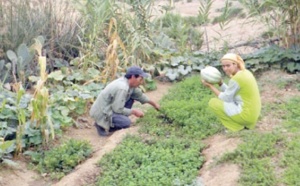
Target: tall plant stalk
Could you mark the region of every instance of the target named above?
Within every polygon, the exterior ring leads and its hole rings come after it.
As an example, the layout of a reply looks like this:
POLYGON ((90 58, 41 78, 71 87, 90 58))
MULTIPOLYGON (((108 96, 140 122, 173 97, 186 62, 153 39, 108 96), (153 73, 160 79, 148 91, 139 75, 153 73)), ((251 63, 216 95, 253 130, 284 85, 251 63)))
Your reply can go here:
POLYGON ((213 1, 214 0, 205 0, 203 1, 199 0, 200 2, 200 4, 198 12, 198 17, 202 25, 203 23, 204 27, 204 31, 206 43, 207 48, 207 52, 211 51, 210 50, 208 38, 206 26, 206 24, 208 24, 210 20, 209 19, 209 12, 210 12, 213 1))
POLYGON ((102 72, 102 82, 106 83, 108 81, 114 80, 116 77, 117 71, 119 66, 123 66, 126 67, 128 62, 127 59, 127 55, 125 46, 119 36, 118 33, 116 20, 113 18, 110 20, 109 27, 108 35, 109 39, 109 46, 107 47, 106 54, 106 64, 102 72), (124 57, 122 61, 122 64, 120 64, 120 61, 118 57, 118 52, 119 46, 123 52, 124 57))
POLYGON ((79 67, 85 70, 90 67, 95 67, 99 68, 103 66, 103 60, 105 56, 105 49, 108 45, 109 41, 101 39, 103 38, 107 38, 107 34, 108 26, 110 19, 116 14, 115 9, 117 9, 117 5, 116 5, 114 0, 104 0, 100 1, 96 0, 88 0, 84 1, 78 0, 74 0, 77 9, 80 13, 82 17, 78 25, 80 25, 81 33, 78 37, 81 45, 80 54, 80 62, 79 67))
POLYGON ((271 34, 270 37, 274 36, 281 39, 281 44, 286 47, 296 46, 300 47, 300 1, 296 0, 288 0, 284 1, 272 0, 257 0, 255 1, 239 0, 247 9, 251 17, 255 17, 259 21, 265 24, 271 34))
MULTIPOLYGON (((123 39, 126 44, 127 49, 129 54, 129 59, 130 63, 142 66, 143 63, 147 63, 149 64, 153 63, 153 62, 150 56, 152 52, 153 44, 152 39, 152 35, 149 33, 153 33, 153 28, 150 22, 151 16, 152 16, 153 0, 137 0, 139 1, 130 0, 129 6, 130 5, 134 11, 128 12, 128 8, 123 8, 123 13, 124 17, 121 20, 125 25, 128 31, 120 33, 120 37, 125 39, 123 39)), ((123 28, 124 24, 120 26, 123 28)))
POLYGON ((18 83, 17 86, 15 86, 17 90, 16 107, 18 109, 16 109, 18 120, 18 125, 16 133, 16 146, 15 155, 18 156, 22 151, 23 145, 22 141, 24 133, 24 127, 26 122, 26 118, 25 109, 20 107, 20 104, 22 96, 26 93, 25 92, 24 88, 23 88, 21 83, 18 83))
POLYGON ((32 110, 31 117, 31 121, 34 126, 35 127, 40 129, 42 135, 43 141, 43 145, 47 145, 49 140, 50 134, 53 140, 55 136, 54 129, 54 128, 50 118, 52 117, 48 111, 49 99, 49 92, 45 84, 47 80, 46 63, 46 57, 42 55, 42 50, 43 42, 40 38, 40 40, 36 39, 35 42, 34 48, 35 48, 38 54, 38 61, 40 69, 40 78, 37 82, 37 83, 33 97, 31 101, 32 110))
POLYGON ((75 0, 77 4, 78 9, 82 16, 82 36, 80 40, 82 48, 81 47, 80 63, 79 67, 85 69, 91 67, 95 67, 102 71, 103 79, 105 82, 109 76, 109 79, 113 77, 115 73, 108 75, 114 69, 119 68, 121 72, 126 68, 127 62, 131 64, 141 65, 143 63, 150 62, 152 58, 150 58, 152 43, 150 33, 150 20, 153 2, 153 0, 140 0, 136 1, 130 0, 123 2, 117 2, 114 0, 106 0, 102 1, 94 0, 89 0, 85 1, 75 0), (111 68, 112 61, 118 66, 111 68), (125 48, 121 47, 126 45, 126 56, 124 56, 125 48))

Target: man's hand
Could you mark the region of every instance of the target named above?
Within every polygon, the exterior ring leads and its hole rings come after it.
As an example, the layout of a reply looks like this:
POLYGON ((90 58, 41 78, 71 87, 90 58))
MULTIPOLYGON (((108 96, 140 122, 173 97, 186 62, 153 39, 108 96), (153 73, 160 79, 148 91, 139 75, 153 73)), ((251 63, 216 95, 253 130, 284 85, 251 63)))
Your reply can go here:
POLYGON ((160 110, 160 105, 158 103, 154 103, 153 107, 158 111, 160 110))
POLYGON ((148 103, 152 106, 158 111, 160 110, 160 105, 157 103, 151 100, 150 99, 148 103))
POLYGON ((141 111, 136 109, 132 109, 132 114, 136 116, 137 117, 143 117, 144 115, 145 114, 141 111))

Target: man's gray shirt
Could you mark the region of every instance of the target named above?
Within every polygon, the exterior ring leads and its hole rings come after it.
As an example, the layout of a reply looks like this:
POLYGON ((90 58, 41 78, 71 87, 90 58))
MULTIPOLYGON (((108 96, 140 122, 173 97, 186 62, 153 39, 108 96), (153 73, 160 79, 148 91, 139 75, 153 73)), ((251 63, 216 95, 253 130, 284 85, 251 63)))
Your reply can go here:
POLYGON ((129 86, 128 79, 124 77, 115 80, 110 83, 101 91, 96 100, 92 106, 90 110, 90 115, 97 123, 97 124, 101 126, 107 130, 111 127, 113 127, 112 118, 112 113, 116 113, 128 116, 131 114, 132 110, 124 107, 126 102, 131 98, 140 102, 143 104, 148 102, 149 98, 144 94, 142 92, 139 88, 130 88, 129 86))

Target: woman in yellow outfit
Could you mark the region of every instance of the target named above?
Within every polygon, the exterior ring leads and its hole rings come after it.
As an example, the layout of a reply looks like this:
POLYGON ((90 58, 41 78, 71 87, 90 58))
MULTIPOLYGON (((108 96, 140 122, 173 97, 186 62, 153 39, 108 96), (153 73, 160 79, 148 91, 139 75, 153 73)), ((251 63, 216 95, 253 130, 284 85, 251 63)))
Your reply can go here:
POLYGON ((245 68, 245 65, 243 60, 238 54, 228 53, 221 58, 221 62, 223 71, 231 78, 227 85, 221 80, 219 84, 221 91, 217 89, 214 85, 202 80, 202 83, 207 87, 211 89, 218 98, 212 98, 209 102, 209 106, 221 121, 223 125, 227 128, 232 131, 238 131, 244 129, 253 129, 257 122, 261 109, 261 102, 260 95, 257 83, 255 78, 251 72, 245 68))

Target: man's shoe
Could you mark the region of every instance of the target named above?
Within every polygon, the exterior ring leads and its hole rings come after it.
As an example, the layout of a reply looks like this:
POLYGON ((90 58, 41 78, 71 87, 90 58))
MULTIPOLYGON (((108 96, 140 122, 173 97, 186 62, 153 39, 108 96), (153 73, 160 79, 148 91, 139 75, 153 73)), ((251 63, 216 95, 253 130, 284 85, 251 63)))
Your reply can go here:
POLYGON ((114 128, 116 127, 112 128, 112 126, 109 130, 110 133, 112 133, 118 130, 120 130, 120 128, 114 128))
POLYGON ((95 124, 94 124, 96 128, 99 135, 102 136, 107 136, 110 134, 106 131, 105 130, 105 129, 97 124, 96 122, 95 124))

